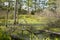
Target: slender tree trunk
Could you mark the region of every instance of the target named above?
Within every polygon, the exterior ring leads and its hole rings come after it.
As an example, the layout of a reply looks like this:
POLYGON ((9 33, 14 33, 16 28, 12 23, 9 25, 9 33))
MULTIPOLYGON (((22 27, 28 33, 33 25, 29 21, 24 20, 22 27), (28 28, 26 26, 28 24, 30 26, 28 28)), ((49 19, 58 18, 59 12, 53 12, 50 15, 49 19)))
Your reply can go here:
POLYGON ((23 13, 21 12, 22 8, 21 10, 23 2, 24 1, 20 0, 20 12, 23 13))
MULTIPOLYGON (((39 6, 40 4, 40 0, 39 1, 39 6)), ((38 7, 40 8, 40 6, 38 7)), ((38 10, 40 11, 40 9, 38 10)), ((41 12, 39 12, 39 13, 40 13, 41 12)))
POLYGON ((28 1, 28 14, 29 12, 29 0, 28 1))
POLYGON ((16 19, 17 15, 16 17, 17 11, 17 1, 19 0, 16 0, 15 3, 14 14, 14 24, 16 24, 16 19))
POLYGON ((7 5, 7 10, 6 21, 6 28, 8 25, 8 15, 10 11, 10 1, 8 1, 9 3, 8 7, 7 5))
POLYGON ((36 0, 35 1, 35 13, 36 11, 36 0))
POLYGON ((34 3, 35 7, 34 6, 35 9, 35 16, 37 14, 36 11, 36 0, 35 1, 35 5, 34 3))

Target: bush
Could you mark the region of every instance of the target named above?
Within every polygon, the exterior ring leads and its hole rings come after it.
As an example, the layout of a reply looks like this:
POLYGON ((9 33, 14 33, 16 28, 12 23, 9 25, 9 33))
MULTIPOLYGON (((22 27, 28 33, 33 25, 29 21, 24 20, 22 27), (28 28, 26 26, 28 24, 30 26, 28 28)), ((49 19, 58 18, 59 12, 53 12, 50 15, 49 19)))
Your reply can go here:
POLYGON ((21 11, 19 8, 18 13, 19 14, 27 14, 27 11, 23 9, 21 11))
POLYGON ((0 19, 5 19, 5 17, 4 16, 0 16, 0 19))
POLYGON ((57 20, 53 22, 49 22, 48 25, 48 27, 57 27, 55 28, 59 27, 60 29, 60 19, 57 19, 57 20))
POLYGON ((10 36, 4 32, 5 31, 0 30, 0 40, 11 40, 10 36))

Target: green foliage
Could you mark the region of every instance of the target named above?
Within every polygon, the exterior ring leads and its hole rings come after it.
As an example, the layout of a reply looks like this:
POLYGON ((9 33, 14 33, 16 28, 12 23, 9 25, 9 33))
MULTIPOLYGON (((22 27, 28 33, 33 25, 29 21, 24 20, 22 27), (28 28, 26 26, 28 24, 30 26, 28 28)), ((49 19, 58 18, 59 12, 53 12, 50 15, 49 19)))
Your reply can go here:
POLYGON ((56 20, 58 21, 55 21, 55 26, 60 28, 60 19, 56 20))
POLYGON ((0 16, 0 19, 4 19, 5 17, 4 16, 0 16))
POLYGON ((0 2, 4 2, 8 0, 0 0, 0 2))
MULTIPOLYGON (((23 24, 26 24, 27 23, 27 24, 46 24, 41 26, 34 26, 32 27, 32 26, 29 26, 28 27, 26 26, 24 27, 23 33, 22 33, 22 26, 17 26, 16 27, 14 26, 13 27, 11 26, 11 27, 7 27, 5 28, 5 27, 2 27, 2 32, 0 32, 0 34, 5 34, 1 36, 1 40, 4 40, 5 39, 5 40, 10 40, 10 39, 12 40, 8 34, 10 34, 10 31, 11 33, 14 34, 20 37, 19 38, 21 38, 21 40, 25 40, 26 38, 30 40, 32 38, 33 40, 40 40, 40 37, 38 37, 38 35, 34 35, 34 32, 36 32, 37 30, 44 30, 45 28, 50 30, 49 28, 52 28, 54 25, 52 26, 53 23, 59 25, 60 24, 60 19, 56 19, 56 18, 49 18, 49 17, 38 17, 33 15, 19 15, 19 20, 18 21, 19 21, 19 23, 23 23, 23 24), (7 35, 6 32, 8 33, 7 35), (25 29, 27 29, 26 31, 25 29), (45 25, 47 25, 45 26, 45 25), (47 27, 48 26, 48 28, 47 27), (5 31, 7 31, 5 32, 5 31), (24 34, 22 35, 22 34, 24 34), (31 36, 31 35, 33 35, 31 36), (58 22, 59 22, 59 23, 58 22), (9 31, 8 30, 9 30, 9 31), (13 30, 14 30, 14 31, 13 30), (13 31, 13 32, 12 32, 13 31), (3 37, 2 37, 3 36, 3 37), (2 38, 3 38, 3 39, 2 38)), ((12 21, 13 19, 8 19, 10 22, 13 23, 13 21, 12 21)), ((45 33, 44 35, 42 34, 44 39, 45 38, 45 34, 48 35, 45 33)), ((2 21, 2 23, 4 23, 4 20, 0 20, 0 21, 2 21)), ((49 38, 46 38, 46 40, 48 39, 49 40, 49 38)), ((54 29, 56 31, 57 29, 54 29)), ((12 16, 12 15, 11 15, 12 16)))
POLYGON ((3 10, 13 10, 14 8, 13 7, 1 6, 0 8, 3 10))
POLYGON ((6 33, 0 29, 0 40, 11 40, 10 36, 6 33))
POLYGON ((56 0, 49 0, 47 4, 49 5, 49 10, 55 13, 56 13, 56 8, 57 8, 56 4, 56 0))
POLYGON ((59 27, 60 29, 60 19, 57 19, 57 20, 53 22, 49 22, 48 25, 50 27, 55 27, 53 28, 57 27, 55 28, 59 27))
POLYGON ((32 0, 27 0, 26 3, 26 4, 28 7, 32 7, 32 0))
POLYGON ((27 11, 23 9, 21 11, 19 7, 18 11, 18 15, 23 14, 27 14, 27 11))

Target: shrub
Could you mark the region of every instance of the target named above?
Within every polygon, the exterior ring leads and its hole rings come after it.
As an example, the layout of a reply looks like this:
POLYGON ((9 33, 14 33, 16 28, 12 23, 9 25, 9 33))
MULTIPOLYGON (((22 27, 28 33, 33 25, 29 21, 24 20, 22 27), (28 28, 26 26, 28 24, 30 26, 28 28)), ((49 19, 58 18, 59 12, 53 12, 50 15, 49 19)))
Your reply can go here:
POLYGON ((57 20, 53 22, 49 22, 48 25, 49 29, 51 27, 59 27, 60 29, 60 19, 57 19, 57 20))
POLYGON ((11 40, 10 36, 4 32, 5 31, 0 30, 0 40, 11 40))

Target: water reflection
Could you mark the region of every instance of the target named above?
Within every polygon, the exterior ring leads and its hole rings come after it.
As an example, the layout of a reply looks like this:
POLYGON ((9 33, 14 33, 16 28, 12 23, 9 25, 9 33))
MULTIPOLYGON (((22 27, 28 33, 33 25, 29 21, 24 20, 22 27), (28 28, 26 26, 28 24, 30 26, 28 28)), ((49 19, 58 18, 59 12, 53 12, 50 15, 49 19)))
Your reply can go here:
POLYGON ((39 40, 60 40, 60 35, 55 34, 51 34, 43 33, 42 34, 38 34, 39 40))

